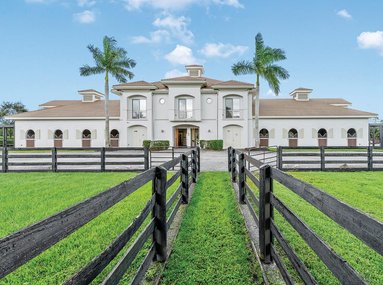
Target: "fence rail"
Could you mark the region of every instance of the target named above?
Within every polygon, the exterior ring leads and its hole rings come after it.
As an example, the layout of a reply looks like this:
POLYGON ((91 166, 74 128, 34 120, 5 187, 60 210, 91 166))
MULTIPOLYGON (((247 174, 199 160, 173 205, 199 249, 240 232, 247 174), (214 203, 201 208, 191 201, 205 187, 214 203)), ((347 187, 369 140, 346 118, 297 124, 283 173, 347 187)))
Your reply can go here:
POLYGON ((232 182, 238 184, 239 202, 248 206, 251 215, 259 227, 259 240, 261 260, 265 263, 270 263, 274 261, 280 270, 282 276, 287 284, 295 284, 274 245, 274 238, 276 239, 292 265, 305 284, 317 284, 307 268, 279 229, 274 218, 274 210, 278 211, 281 215, 296 231, 342 284, 368 284, 339 254, 332 249, 279 198, 273 192, 274 180, 299 196, 359 239, 376 252, 383 255, 383 223, 342 202, 313 186, 266 164, 240 151, 229 147, 228 154, 228 169, 231 174, 232 182), (247 162, 259 170, 259 176, 246 168, 247 162), (259 190, 259 197, 253 192, 251 181, 259 190))
POLYGON ((343 147, 300 147, 296 148, 286 147, 278 147, 277 150, 277 168, 281 170, 319 171, 366 171, 383 170, 383 148, 370 146, 366 147, 343 147))
POLYGON ((12 272, 30 260, 48 249, 131 194, 147 183, 152 182, 153 194, 135 220, 100 254, 64 283, 67 284, 88 284, 97 277, 127 244, 152 212, 150 220, 144 229, 104 280, 102 284, 117 284, 131 264, 147 240, 152 237, 151 247, 133 279, 131 284, 138 284, 143 277, 152 260, 161 262, 167 260, 167 232, 181 204, 189 202, 189 189, 190 185, 187 181, 188 174, 193 173, 193 184, 197 179, 197 165, 200 159, 198 150, 193 149, 155 168, 149 169, 126 181, 82 202, 23 229, 0 239, 0 279, 12 272), (177 164, 181 164, 181 170, 167 180, 167 171, 177 164), (177 182, 181 176, 181 181, 177 189, 171 197, 167 197, 167 189, 177 182), (166 213, 175 202, 176 205, 171 213, 166 213), (186 167, 188 163, 192 164, 190 169, 186 167))

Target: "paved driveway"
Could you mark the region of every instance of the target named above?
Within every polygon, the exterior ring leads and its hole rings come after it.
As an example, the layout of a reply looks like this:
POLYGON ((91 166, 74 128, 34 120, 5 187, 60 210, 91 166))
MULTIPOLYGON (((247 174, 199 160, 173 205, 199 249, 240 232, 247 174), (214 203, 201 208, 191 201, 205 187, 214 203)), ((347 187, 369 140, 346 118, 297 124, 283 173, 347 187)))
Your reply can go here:
POLYGON ((218 151, 201 150, 201 171, 227 171, 227 150, 219 151, 218 151))

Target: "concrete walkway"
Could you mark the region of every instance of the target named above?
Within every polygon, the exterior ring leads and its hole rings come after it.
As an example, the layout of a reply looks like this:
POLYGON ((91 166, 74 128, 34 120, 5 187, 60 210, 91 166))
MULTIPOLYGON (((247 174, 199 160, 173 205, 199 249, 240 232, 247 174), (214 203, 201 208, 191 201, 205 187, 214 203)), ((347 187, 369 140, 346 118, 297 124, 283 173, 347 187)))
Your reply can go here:
POLYGON ((201 150, 201 171, 227 171, 227 161, 228 159, 227 154, 227 150, 219 151, 201 150))

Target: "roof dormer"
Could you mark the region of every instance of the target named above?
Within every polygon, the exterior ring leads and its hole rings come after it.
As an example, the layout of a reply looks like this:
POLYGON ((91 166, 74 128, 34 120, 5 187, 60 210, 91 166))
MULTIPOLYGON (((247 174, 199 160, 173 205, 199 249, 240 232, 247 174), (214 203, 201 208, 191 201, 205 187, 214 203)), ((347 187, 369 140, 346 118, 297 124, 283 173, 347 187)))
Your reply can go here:
POLYGON ((185 67, 187 71, 188 75, 188 76, 195 77, 202 77, 204 74, 204 67, 201 65, 186 65, 185 67))
POLYGON ((312 89, 304 88, 298 88, 294 90, 289 94, 289 95, 293 97, 294 100, 299 101, 309 101, 309 96, 313 90, 312 89))
POLYGON ((86 90, 79 90, 78 92, 82 97, 82 102, 93 102, 101 100, 104 95, 101 93, 93 89, 90 89, 86 90))

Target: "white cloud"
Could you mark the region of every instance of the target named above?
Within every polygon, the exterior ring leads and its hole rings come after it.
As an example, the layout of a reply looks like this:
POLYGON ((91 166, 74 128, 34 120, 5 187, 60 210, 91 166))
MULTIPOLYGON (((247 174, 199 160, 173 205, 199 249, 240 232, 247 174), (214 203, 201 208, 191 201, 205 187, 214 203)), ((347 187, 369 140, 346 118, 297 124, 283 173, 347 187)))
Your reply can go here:
POLYGON ((96 18, 96 17, 95 13, 89 10, 85 10, 85 11, 79 13, 75 13, 73 16, 74 20, 80 23, 85 24, 89 24, 95 22, 96 18))
POLYGON ((226 44, 220 43, 206 43, 205 46, 199 51, 206 57, 216 57, 227 58, 235 54, 240 55, 247 51, 248 47, 239 45, 226 44))
POLYGON ((145 6, 157 9, 170 10, 176 10, 183 9, 191 5, 195 4, 208 6, 212 4, 217 5, 222 5, 231 6, 237 8, 241 8, 244 6, 237 0, 203 0, 205 1, 197 0, 125 0, 126 5, 124 6, 129 10, 136 10, 141 8, 145 6))
POLYGON ((188 74, 185 72, 181 72, 181 71, 177 69, 172 69, 174 70, 169 70, 171 71, 166 72, 164 77, 167 78, 172 78, 176 77, 185 76, 188 74))
POLYGON ((266 94, 266 96, 276 96, 276 94, 270 89, 269 89, 266 94))
POLYGON ((170 33, 168 31, 164 30, 159 30, 152 32, 150 35, 150 37, 140 36, 136 36, 132 38, 132 43, 137 44, 149 44, 154 43, 169 42, 171 37, 170 33))
POLYGON ((340 17, 347 19, 352 19, 352 15, 345 9, 343 9, 339 11, 338 10, 337 15, 340 17))
POLYGON ((378 50, 379 54, 383 56, 383 31, 378 31, 374 32, 363 32, 357 37, 357 41, 359 45, 360 48, 365 49, 373 49, 378 50))
POLYGON ((194 57, 192 49, 188 47, 181 45, 177 45, 175 49, 169 53, 165 55, 165 59, 172 63, 173 64, 180 64, 185 65, 194 64, 198 63, 198 60, 194 57))
POLYGON ((190 19, 183 16, 177 17, 169 14, 162 18, 156 18, 153 23, 154 27, 159 28, 153 32, 151 32, 149 37, 143 36, 142 35, 133 37, 132 42, 136 44, 143 44, 160 43, 164 42, 169 43, 174 39, 184 44, 191 44, 194 39, 194 35, 187 27, 190 22, 190 19))
POLYGON ((78 6, 82 7, 86 7, 84 6, 89 7, 94 6, 96 4, 96 0, 77 0, 77 2, 78 6))

